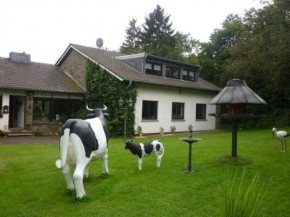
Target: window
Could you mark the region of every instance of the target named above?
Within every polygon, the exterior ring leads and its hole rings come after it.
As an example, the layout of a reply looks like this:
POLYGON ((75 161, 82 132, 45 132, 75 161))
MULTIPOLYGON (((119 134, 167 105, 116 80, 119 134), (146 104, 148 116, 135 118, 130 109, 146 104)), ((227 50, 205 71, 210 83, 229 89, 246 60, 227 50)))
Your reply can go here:
POLYGON ((193 81, 197 80, 195 78, 195 72, 191 70, 183 69, 183 80, 193 81))
POLYGON ((148 119, 157 120, 157 110, 158 102, 156 101, 145 101, 144 99, 142 109, 142 119, 148 119))
POLYGON ((206 104, 196 104, 196 119, 206 119, 206 104))
POLYGON ((69 118, 75 118, 76 116, 77 111, 81 108, 82 104, 82 100, 68 99, 59 99, 39 98, 35 98, 34 101, 33 119, 36 121, 64 121, 69 118))
POLYGON ((49 120, 50 108, 50 99, 44 99, 36 98, 34 99, 34 103, 33 116, 34 120, 49 120))
POLYGON ((150 75, 161 76, 162 74, 162 66, 160 64, 150 63, 146 63, 145 69, 145 73, 150 75))
POLYGON ((174 78, 179 79, 180 77, 180 69, 175 67, 171 67, 167 66, 166 69, 165 77, 174 78))
POLYGON ((173 102, 172 105, 172 119, 184 119, 184 103, 177 103, 173 102))

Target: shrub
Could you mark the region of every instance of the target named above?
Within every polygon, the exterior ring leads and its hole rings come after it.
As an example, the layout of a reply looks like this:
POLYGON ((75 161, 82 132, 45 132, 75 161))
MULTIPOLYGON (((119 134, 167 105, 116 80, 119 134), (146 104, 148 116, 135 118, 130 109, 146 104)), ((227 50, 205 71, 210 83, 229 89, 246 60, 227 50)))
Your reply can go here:
POLYGON ((138 126, 137 130, 138 134, 142 134, 142 127, 140 126, 138 126))
POLYGON ((170 129, 173 134, 176 130, 176 127, 175 126, 171 126, 170 129))
POLYGON ((4 130, 0 130, 0 137, 4 137, 8 135, 8 132, 4 130))

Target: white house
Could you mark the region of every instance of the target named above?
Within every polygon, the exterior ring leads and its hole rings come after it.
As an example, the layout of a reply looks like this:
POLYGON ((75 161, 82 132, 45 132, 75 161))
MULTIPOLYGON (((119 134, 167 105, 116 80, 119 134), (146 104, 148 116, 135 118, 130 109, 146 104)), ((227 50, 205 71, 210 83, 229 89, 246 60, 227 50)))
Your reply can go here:
MULTIPOLYGON (((192 123, 194 131, 209 130, 215 130, 217 127, 216 119, 208 114, 216 112, 216 105, 208 105, 214 97, 220 90, 218 87, 199 78, 200 66, 185 63, 168 59, 145 54, 125 55, 118 53, 74 44, 70 44, 55 65, 35 63, 16 63, 9 59, 0 58, 0 70, 4 71, 4 77, 9 77, 5 80, 0 79, 0 104, 2 108, 5 105, 13 105, 12 100, 22 102, 24 113, 23 117, 24 121, 20 121, 21 114, 16 116, 22 124, 15 124, 21 128, 26 128, 30 123, 32 128, 36 126, 39 122, 48 124, 50 123, 57 122, 58 116, 64 112, 53 108, 62 102, 61 100, 57 103, 58 99, 66 99, 66 104, 67 108, 71 108, 68 101, 79 100, 83 99, 86 90, 85 75, 86 77, 85 68, 87 59, 97 63, 109 73, 117 78, 122 82, 134 83, 138 93, 135 108, 135 129, 141 125, 144 134, 151 134, 158 133, 161 126, 165 132, 170 132, 170 127, 175 126, 177 132, 184 132, 188 131, 188 125, 192 123), (14 69, 21 72, 26 71, 26 74, 17 73, 17 77, 8 75, 8 73, 15 73, 14 69), (35 120, 42 117, 46 108, 48 120, 35 120), (20 80, 13 86, 10 80, 20 80), (26 69, 29 65, 36 65, 31 69, 26 69), (38 76, 42 71, 46 71, 45 75, 38 76), (15 66, 7 69, 6 64, 15 66), (50 70, 43 70, 43 64, 50 70), (29 85, 23 85, 24 81, 29 82, 29 85), (9 96, 20 96, 14 99, 9 96), (43 111, 37 113, 36 109, 43 111), (29 70, 33 71, 32 77, 29 70), (18 94, 12 92, 18 90, 18 94), (28 109, 32 110, 29 115, 28 109), (33 101, 33 105, 28 103, 33 101), (19 97, 23 96, 22 101, 19 97), (21 77, 25 75, 25 79, 21 77)), ((3 114, 3 118, 0 118, 0 129, 8 128, 10 129, 14 126, 11 121, 13 115, 3 114)), ((75 102, 74 108, 76 109, 82 105, 75 102)), ((67 117, 70 117, 69 113, 73 114, 75 111, 67 112, 67 117)), ((21 108, 17 107, 18 113, 21 108)))

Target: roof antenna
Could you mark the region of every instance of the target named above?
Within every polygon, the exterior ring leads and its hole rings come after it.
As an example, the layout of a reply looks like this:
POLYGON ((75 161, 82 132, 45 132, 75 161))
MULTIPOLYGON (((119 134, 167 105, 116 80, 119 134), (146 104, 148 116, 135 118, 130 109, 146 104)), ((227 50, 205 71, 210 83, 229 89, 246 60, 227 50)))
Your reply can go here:
POLYGON ((98 38, 96 42, 97 47, 100 49, 103 45, 103 40, 100 38, 98 38))

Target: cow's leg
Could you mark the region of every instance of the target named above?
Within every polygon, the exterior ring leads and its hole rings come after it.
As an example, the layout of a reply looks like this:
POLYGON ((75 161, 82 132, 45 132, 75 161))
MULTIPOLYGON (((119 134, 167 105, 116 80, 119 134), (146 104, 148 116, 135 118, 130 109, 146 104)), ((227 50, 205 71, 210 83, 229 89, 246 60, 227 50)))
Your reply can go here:
POLYGON ((141 170, 142 170, 142 158, 138 157, 138 169, 141 170))
POLYGON ((62 168, 62 172, 66 181, 67 185, 67 189, 72 190, 74 190, 74 185, 72 177, 70 171, 70 166, 68 162, 66 162, 63 169, 62 168))
POLYGON ((88 165, 90 161, 90 158, 87 158, 85 154, 84 146, 80 138, 75 134, 71 134, 71 137, 72 145, 76 160, 76 167, 74 172, 73 177, 74 182, 77 196, 77 198, 81 198, 85 196, 85 191, 83 185, 83 180, 85 169, 88 165))
POLYGON ((85 191, 83 185, 83 180, 85 165, 83 164, 78 164, 76 167, 73 177, 75 185, 76 192, 77 196, 77 198, 83 198, 81 197, 85 196, 85 191))
POLYGON ((103 156, 103 173, 105 173, 109 174, 108 163, 108 153, 106 150, 106 152, 103 156))
POLYGON ((85 168, 84 173, 84 177, 87 178, 89 177, 89 163, 85 168))

